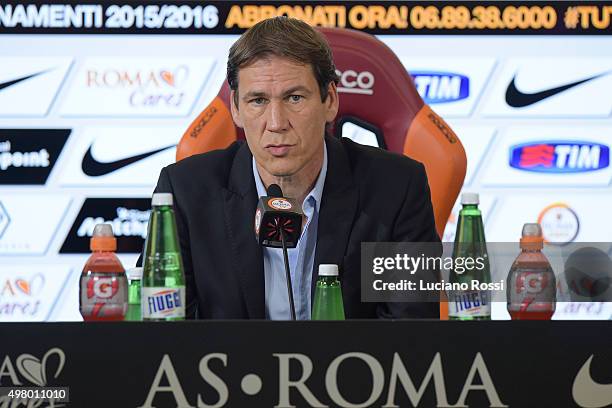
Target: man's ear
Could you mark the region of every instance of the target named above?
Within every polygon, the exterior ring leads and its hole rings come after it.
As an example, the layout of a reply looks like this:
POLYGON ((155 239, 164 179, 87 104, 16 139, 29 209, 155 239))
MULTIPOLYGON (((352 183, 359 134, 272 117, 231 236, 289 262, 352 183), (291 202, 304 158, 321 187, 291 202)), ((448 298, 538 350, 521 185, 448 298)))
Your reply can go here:
POLYGON ((326 99, 324 103, 326 108, 326 122, 330 123, 334 121, 337 115, 339 108, 339 100, 337 88, 335 82, 330 82, 328 85, 328 94, 326 99))
POLYGON ((237 127, 242 128, 243 128, 243 125, 241 120, 240 117, 237 106, 235 105, 236 95, 236 91, 232 90, 231 89, 230 96, 230 107, 231 113, 233 120, 237 127))

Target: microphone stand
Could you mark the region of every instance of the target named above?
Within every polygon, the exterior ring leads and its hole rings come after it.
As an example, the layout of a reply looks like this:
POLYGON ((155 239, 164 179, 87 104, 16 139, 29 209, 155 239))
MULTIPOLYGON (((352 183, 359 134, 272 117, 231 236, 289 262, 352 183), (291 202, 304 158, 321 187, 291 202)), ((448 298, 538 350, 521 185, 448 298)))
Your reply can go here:
POLYGON ((285 271, 286 275, 288 295, 291 315, 291 320, 296 320, 296 316, 294 300, 292 290, 292 283, 289 266, 288 255, 285 238, 285 235, 282 227, 279 228, 280 232, 283 252, 285 271))

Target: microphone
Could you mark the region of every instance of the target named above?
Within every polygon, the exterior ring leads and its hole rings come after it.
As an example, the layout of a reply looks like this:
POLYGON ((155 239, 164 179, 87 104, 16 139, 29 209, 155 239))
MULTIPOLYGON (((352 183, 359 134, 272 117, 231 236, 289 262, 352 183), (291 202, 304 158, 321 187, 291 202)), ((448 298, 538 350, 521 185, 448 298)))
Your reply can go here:
POLYGON ((276 184, 272 184, 268 187, 267 192, 268 196, 273 197, 282 197, 283 195, 281 188, 276 184))
POLYGON ((302 217, 303 214, 300 206, 292 199, 283 197, 281 188, 277 184, 273 184, 268 187, 267 196, 260 197, 255 215, 255 230, 256 238, 259 244, 266 247, 282 248, 286 278, 288 295, 291 317, 292 320, 296 320, 295 306, 292 288, 292 283, 288 258, 287 248, 295 248, 301 235, 302 217))
POLYGON ((301 208, 294 199, 283 197, 281 188, 275 184, 271 184, 267 191, 267 196, 260 197, 255 215, 255 222, 254 226, 256 238, 259 244, 266 247, 270 247, 279 248, 283 247, 282 239, 284 234, 285 244, 287 248, 295 248, 301 235, 303 213, 301 208))
POLYGON ((564 268, 564 272, 570 295, 571 301, 581 301, 608 302, 612 300, 612 261, 605 252, 598 248, 592 247, 584 247, 576 250, 570 254, 565 263, 564 268))

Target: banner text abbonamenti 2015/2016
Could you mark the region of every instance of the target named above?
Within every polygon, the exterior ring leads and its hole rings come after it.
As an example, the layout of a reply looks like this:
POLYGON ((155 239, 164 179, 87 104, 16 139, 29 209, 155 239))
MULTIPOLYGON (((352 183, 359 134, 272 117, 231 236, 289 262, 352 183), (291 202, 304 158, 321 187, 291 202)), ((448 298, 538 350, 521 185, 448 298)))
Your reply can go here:
POLYGON ((335 3, 299 2, 260 2, 249 4, 213 1, 203 3, 192 1, 166 2, 130 2, 119 4, 62 4, 31 2, 13 2, 0 6, 0 33, 102 33, 117 34, 126 32, 189 34, 237 34, 266 18, 282 15, 298 18, 317 26, 351 28, 379 34, 539 34, 546 32, 571 35, 584 34, 604 34, 609 30, 612 11, 612 3, 556 1, 540 2, 443 2, 439 1, 391 2, 339 2, 335 3))

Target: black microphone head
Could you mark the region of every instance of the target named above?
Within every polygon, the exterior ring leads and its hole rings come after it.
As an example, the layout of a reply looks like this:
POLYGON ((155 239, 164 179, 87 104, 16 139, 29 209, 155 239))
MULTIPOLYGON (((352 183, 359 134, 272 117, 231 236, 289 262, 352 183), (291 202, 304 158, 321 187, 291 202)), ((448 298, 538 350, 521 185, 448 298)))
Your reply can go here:
POLYGON ((268 247, 282 247, 282 236, 284 235, 285 244, 287 248, 295 248, 301 235, 302 221, 302 209, 294 199, 284 197, 280 186, 276 184, 271 184, 266 191, 267 196, 260 197, 256 211, 255 218, 255 233, 257 241, 262 245, 268 247))
POLYGON ((279 185, 275 184, 271 184, 268 188, 267 191, 267 195, 270 197, 283 197, 283 194, 281 189, 279 185))
POLYGON ((571 301, 612 301, 612 261, 604 251, 594 247, 584 247, 572 252, 565 262, 565 277, 570 293, 571 301))

